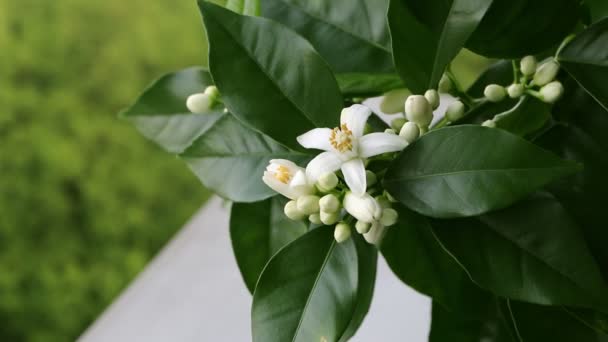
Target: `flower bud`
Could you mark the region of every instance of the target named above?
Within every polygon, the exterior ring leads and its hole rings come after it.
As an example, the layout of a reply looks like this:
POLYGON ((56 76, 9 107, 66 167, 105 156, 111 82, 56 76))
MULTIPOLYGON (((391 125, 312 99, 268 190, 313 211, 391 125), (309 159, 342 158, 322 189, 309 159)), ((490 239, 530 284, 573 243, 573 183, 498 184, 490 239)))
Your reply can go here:
POLYGON ((319 225, 323 223, 322 222, 320 218, 320 214, 318 213, 314 213, 316 214, 311 214, 308 219, 311 223, 319 225))
POLYGON ((355 225, 355 227, 358 233, 363 234, 365 234, 370 231, 371 225, 372 224, 360 221, 357 221, 355 225))
POLYGON ((413 143, 419 136, 420 134, 420 130, 417 124, 416 124, 412 122, 406 122, 401 129, 399 135, 403 138, 409 143, 413 143))
POLYGON ((503 100, 506 96, 506 93, 505 88, 499 85, 495 84, 489 84, 484 90, 484 94, 487 99, 492 102, 499 102, 503 100))
POLYGON ((331 225, 336 223, 339 219, 339 213, 327 213, 323 211, 321 211, 319 215, 320 215, 320 219, 323 224, 326 225, 331 225))
POLYGON ((366 234, 363 235, 366 241, 371 244, 378 246, 380 245, 386 233, 386 229, 382 224, 378 222, 373 222, 370 229, 366 234))
POLYGON ((405 105, 405 110, 406 116, 408 120, 417 124, 420 126, 428 126, 431 122, 433 118, 432 109, 428 101, 424 96, 420 95, 412 95, 407 98, 405 105))
POLYGON ((521 84, 512 84, 507 88, 507 92, 510 98, 514 98, 512 99, 518 98, 522 96, 524 92, 524 86, 521 84))
POLYGON ((540 90, 541 98, 543 102, 550 103, 555 103, 562 95, 564 91, 563 85, 559 81, 555 81, 543 86, 540 90))
POLYGON ((318 196, 312 195, 306 195, 298 198, 296 202, 297 204, 297 209, 302 213, 306 215, 310 215, 320 211, 319 202, 320 200, 318 196))
POLYGON ((376 174, 369 170, 366 170, 366 183, 368 187, 370 187, 374 185, 377 181, 377 177, 376 174))
POLYGON ((380 223, 385 226, 390 226, 394 225, 397 221, 398 217, 398 215, 397 211, 391 208, 386 208, 385 210, 384 208, 382 215, 380 219, 380 223))
POLYGON ((319 205, 320 209, 322 212, 331 213, 337 213, 340 208, 340 202, 336 196, 332 194, 330 194, 323 196, 319 201, 319 205))
POLYGON ((339 181, 337 176, 332 172, 328 173, 325 173, 318 178, 317 184, 318 188, 323 192, 327 192, 335 188, 337 185, 339 181))
POLYGON ((460 101, 455 101, 449 105, 447 109, 445 114, 449 121, 454 122, 463 117, 465 111, 465 107, 463 103, 460 101))
POLYGON ((449 93, 452 89, 452 82, 444 73, 441 78, 438 87, 438 89, 440 93, 449 93))
POLYGON ((439 95, 437 91, 433 89, 430 89, 425 92, 424 96, 427 100, 431 106, 432 109, 434 110, 438 108, 440 103, 440 99, 439 95))
POLYGON ((392 129, 388 128, 386 129, 385 129, 384 133, 396 135, 396 131, 392 129))
POLYGON ((214 102, 211 97, 207 94, 203 93, 198 93, 191 95, 187 98, 186 105, 189 111, 196 114, 202 114, 209 113, 214 102))
POLYGON ((534 75, 533 84, 541 87, 549 83, 554 80, 557 75, 559 71, 559 65, 553 60, 549 60, 551 61, 546 62, 539 66, 534 75))
POLYGON ((399 132, 403 126, 407 121, 405 118, 398 118, 391 121, 391 127, 395 132, 399 132))
POLYGON ((219 92, 216 86, 212 85, 207 87, 206 87, 204 91, 204 94, 208 95, 211 99, 216 100, 219 95, 219 92))
POLYGON ((340 223, 335 226, 334 233, 334 237, 336 241, 336 242, 341 243, 347 240, 351 235, 351 228, 348 224, 344 223, 340 223))
POLYGON ((523 75, 528 76, 530 76, 534 74, 536 70, 537 66, 537 62, 535 57, 530 55, 529 56, 525 56, 520 62, 520 69, 523 75))
POLYGON ((370 223, 376 220, 380 219, 382 212, 382 208, 375 199, 370 196, 369 194, 365 193, 362 195, 356 195, 351 192, 347 192, 344 198, 343 205, 347 212, 358 220, 361 221, 370 223))
POLYGON ((496 126, 496 125, 495 121, 491 120, 487 120, 482 123, 482 126, 491 128, 495 128, 496 126))
POLYGON ((287 203, 284 208, 284 212, 286 216, 292 220, 302 220, 306 215, 299 211, 295 200, 294 200, 287 202, 287 203))

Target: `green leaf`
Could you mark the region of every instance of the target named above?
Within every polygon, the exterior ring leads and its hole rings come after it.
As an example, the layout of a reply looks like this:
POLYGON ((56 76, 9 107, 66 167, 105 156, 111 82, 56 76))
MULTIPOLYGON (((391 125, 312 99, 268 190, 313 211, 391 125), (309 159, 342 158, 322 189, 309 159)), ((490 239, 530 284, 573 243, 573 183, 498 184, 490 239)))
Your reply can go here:
POLYGON ((234 12, 241 14, 252 16, 260 16, 260 0, 228 0, 224 7, 234 12))
POLYGON ((313 45, 336 72, 388 72, 393 70, 393 65, 386 16, 388 0, 317 1, 305 0, 264 0, 261 5, 264 16, 275 20, 293 29, 312 43, 313 45))
POLYGON ((588 28, 573 39, 561 52, 558 57, 559 62, 578 83, 608 111, 608 88, 606 85, 608 81, 608 47, 608 18, 606 18, 588 28))
POLYGON ((356 244, 353 238, 338 245, 333 238, 333 227, 320 227, 309 232, 279 251, 267 264, 259 280, 254 293, 252 313, 253 342, 292 341, 339 341, 349 327, 358 304, 359 265, 356 244))
POLYGON ((302 149, 296 142, 297 136, 315 127, 336 127, 343 103, 339 88, 328 66, 307 41, 286 27, 265 18, 242 16, 207 2, 198 0, 209 40, 209 63, 211 73, 226 106, 237 118, 281 143, 295 149, 302 149))
POLYGON ((544 305, 566 305, 578 307, 594 308, 605 311, 608 307, 606 297, 606 285, 577 225, 556 200, 548 195, 537 195, 520 202, 510 208, 476 218, 454 220, 434 221, 434 231, 444 246, 456 257, 475 283, 499 296, 544 305))
POLYGON ((206 114, 193 114, 186 108, 186 100, 189 95, 203 91, 208 86, 213 84, 210 74, 205 69, 194 67, 165 75, 154 82, 143 92, 132 106, 120 113, 120 117, 128 120, 147 138, 159 144, 162 148, 171 153, 179 153, 186 149, 199 136, 212 126, 222 115, 222 108, 218 108, 215 112, 206 114))
POLYGON ((407 87, 415 93, 423 93, 428 89, 436 89, 445 68, 458 53, 479 23, 490 5, 491 0, 459 0, 441 1, 437 0, 422 2, 414 0, 391 0, 388 15, 388 19, 392 40, 394 60, 397 69, 407 87))
POLYGON ((535 98, 530 96, 525 96, 520 98, 519 102, 512 108, 495 116, 494 120, 497 127, 508 131, 516 135, 525 136, 537 131, 543 127, 544 127, 551 117, 550 106, 535 98))
POLYGON ((306 233, 308 227, 301 221, 293 221, 286 217, 283 210, 286 200, 278 196, 255 203, 236 203, 232 205, 230 217, 230 234, 234 253, 242 276, 249 291, 253 293, 257 281, 265 265, 276 252, 289 243, 306 233))
POLYGON ((236 202, 254 202, 276 195, 274 191, 264 184, 262 180, 263 173, 270 159, 289 159, 302 166, 311 156, 298 152, 292 151, 266 136, 254 131, 238 121, 230 114, 225 114, 193 142, 191 146, 180 155, 203 183, 207 187, 221 196, 236 202))
POLYGON ((561 177, 575 172, 580 169, 578 164, 560 159, 554 154, 503 130, 471 125, 464 125, 445 128, 430 132, 405 149, 387 170, 384 183, 388 192, 408 207, 424 215, 439 218, 474 216, 490 211, 506 207, 536 190, 561 177))
POLYGON ((341 91, 345 97, 375 96, 396 88, 403 87, 403 83, 397 74, 376 74, 354 73, 344 73, 342 74, 337 74, 336 77, 338 83, 341 91))
POLYGON ((390 268, 400 280, 417 291, 429 296, 443 305, 453 310, 472 312, 478 312, 485 305, 486 293, 471 282, 468 276, 453 257, 444 249, 434 235, 429 221, 424 217, 407 209, 399 207, 399 222, 388 230, 381 247, 381 251, 390 268))
POLYGON ((579 0, 494 0, 480 24, 467 42, 466 47, 479 54, 490 57, 503 58, 519 58, 525 55, 536 54, 543 52, 559 44, 573 29, 579 19, 579 0))

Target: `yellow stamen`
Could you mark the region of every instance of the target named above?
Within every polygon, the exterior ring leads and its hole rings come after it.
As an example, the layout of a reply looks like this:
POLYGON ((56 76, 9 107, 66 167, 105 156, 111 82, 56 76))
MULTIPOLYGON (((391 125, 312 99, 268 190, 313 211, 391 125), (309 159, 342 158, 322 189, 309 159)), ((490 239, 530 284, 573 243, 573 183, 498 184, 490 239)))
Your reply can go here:
POLYGON ((352 131, 348 129, 347 124, 343 124, 339 127, 335 127, 332 131, 329 139, 331 144, 334 148, 340 152, 344 152, 352 150, 353 146, 352 137, 352 131))
POLYGON ((280 165, 279 165, 276 170, 274 174, 274 177, 281 182, 285 184, 288 184, 291 179, 291 175, 288 168, 286 166, 280 165))

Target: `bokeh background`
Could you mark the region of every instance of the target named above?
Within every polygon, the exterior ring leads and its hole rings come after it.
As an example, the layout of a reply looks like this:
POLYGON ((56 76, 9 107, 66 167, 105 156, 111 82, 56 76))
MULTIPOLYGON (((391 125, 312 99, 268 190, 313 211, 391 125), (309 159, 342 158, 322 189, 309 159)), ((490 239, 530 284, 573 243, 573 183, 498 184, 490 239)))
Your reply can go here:
POLYGON ((181 162, 167 155, 139 135, 131 125, 118 119, 116 113, 129 104, 147 84, 163 73, 189 66, 205 64, 205 45, 195 1, 91 0, 0 0, 0 341, 72 341, 88 326, 207 198, 207 192, 181 162))
MULTIPOLYGON (((206 44, 195 0, 152 1, 136 0, 0 0, 0 341, 73 341, 111 302, 170 238, 207 199, 208 193, 180 161, 169 156, 139 135, 131 125, 118 119, 116 113, 131 103, 145 86, 164 73, 194 65, 206 65, 206 44)), ((487 61, 465 53, 456 64, 455 70, 464 84, 469 84, 487 61)))

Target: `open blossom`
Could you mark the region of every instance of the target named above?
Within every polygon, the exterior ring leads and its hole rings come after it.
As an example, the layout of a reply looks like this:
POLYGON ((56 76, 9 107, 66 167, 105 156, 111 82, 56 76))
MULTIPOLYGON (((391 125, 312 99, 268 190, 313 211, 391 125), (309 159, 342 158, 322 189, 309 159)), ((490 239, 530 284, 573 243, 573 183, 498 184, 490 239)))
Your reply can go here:
POLYGON ((312 194, 314 193, 314 183, 309 182, 304 169, 298 166, 294 163, 288 160, 280 159, 271 160, 264 173, 263 180, 269 187, 286 197, 292 199, 296 199, 302 196, 312 194))
POLYGON ((316 128, 298 137, 297 141, 306 148, 317 149, 325 151, 313 159, 306 168, 306 174, 311 181, 316 182, 321 175, 339 170, 343 173, 347 185, 353 193, 361 195, 365 192, 367 187, 364 161, 367 158, 389 152, 395 152, 403 149, 408 144, 397 135, 385 133, 374 133, 363 135, 367 120, 371 113, 370 109, 362 105, 356 104, 342 110, 340 121, 340 126, 332 129, 328 128, 316 128))

